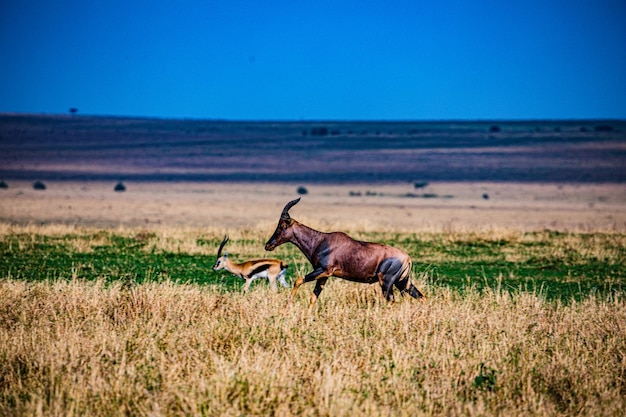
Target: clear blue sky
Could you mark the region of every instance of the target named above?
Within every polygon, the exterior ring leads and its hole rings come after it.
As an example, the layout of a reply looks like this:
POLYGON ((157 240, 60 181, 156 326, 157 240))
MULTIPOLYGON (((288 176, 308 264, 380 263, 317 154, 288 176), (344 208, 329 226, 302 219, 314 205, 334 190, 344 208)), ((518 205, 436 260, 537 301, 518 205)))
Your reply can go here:
POLYGON ((80 114, 198 118, 307 120, 312 119, 364 120, 517 119, 626 118, 626 0, 537 0, 329 1, 321 0, 249 1, 227 0, 220 1, 50 0, 3 0, 0 4, 0 112, 67 113, 70 107, 78 108, 80 114))

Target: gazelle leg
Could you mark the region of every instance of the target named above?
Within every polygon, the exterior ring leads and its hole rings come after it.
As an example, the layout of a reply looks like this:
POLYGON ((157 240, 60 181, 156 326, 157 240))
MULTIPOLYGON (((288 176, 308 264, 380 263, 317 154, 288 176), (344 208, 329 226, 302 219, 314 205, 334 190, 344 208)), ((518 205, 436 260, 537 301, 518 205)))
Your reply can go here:
POLYGON ((286 288, 288 287, 288 285, 285 279, 285 270, 282 270, 279 274, 277 278, 281 285, 286 288))
POLYGON ((270 284, 270 288, 273 290, 277 290, 277 286, 276 279, 275 275, 273 278, 270 274, 268 277, 268 279, 270 284))
POLYGON ((248 292, 249 290, 249 288, 253 279, 245 279, 245 283, 243 287, 243 292, 248 292))

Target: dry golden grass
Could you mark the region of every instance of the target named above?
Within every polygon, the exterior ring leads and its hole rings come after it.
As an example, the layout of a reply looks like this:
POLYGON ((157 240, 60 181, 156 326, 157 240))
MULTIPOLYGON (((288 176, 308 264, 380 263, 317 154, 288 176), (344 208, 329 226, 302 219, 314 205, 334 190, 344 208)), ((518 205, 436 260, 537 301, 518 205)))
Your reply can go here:
MULTIPOLYGON (((428 276, 419 276, 417 285, 430 297, 425 304, 406 298, 393 305, 385 303, 378 287, 331 280, 313 313, 306 306, 311 287, 302 287, 293 305, 287 306, 287 291, 272 292, 261 284, 247 294, 223 292, 215 288, 167 282, 142 284, 66 281, 31 283, 0 276, 0 415, 70 416, 165 415, 309 415, 314 416, 407 415, 626 415, 626 302, 620 292, 606 298, 589 298, 564 304, 529 292, 471 291, 462 294, 450 289, 425 286, 428 276)), ((89 252, 110 238, 100 227, 150 242, 146 247, 170 253, 213 255, 216 248, 199 244, 198 239, 219 239, 228 232, 233 238, 227 249, 239 259, 260 255, 259 243, 271 235, 283 204, 292 198, 295 187, 255 185, 186 185, 181 188, 150 184, 130 184, 126 194, 112 194, 110 185, 53 184, 42 194, 25 186, 0 195, 0 240, 11 234, 60 236, 70 234, 78 236, 68 240, 78 252, 89 252)), ((626 231, 626 195, 623 186, 453 185, 438 185, 434 193, 456 195, 453 199, 436 201, 390 197, 346 197, 349 187, 315 188, 292 212, 293 217, 321 230, 343 230, 365 240, 374 231, 381 240, 393 241, 399 232, 420 233, 420 240, 439 239, 479 241, 545 239, 547 235, 525 235, 524 230, 599 231, 626 231), (493 196, 487 202, 480 198, 483 191, 493 196)), ((592 253, 597 260, 617 258, 606 245, 567 243, 552 250, 592 253)), ((302 261, 295 266, 295 274, 304 274, 307 267, 302 261)), ((399 194, 403 192, 400 186, 375 191, 399 194)), ((510 252, 511 258, 531 255, 510 252)))
POLYGON ((331 282, 315 313, 306 309, 306 293, 302 291, 293 306, 286 305, 287 294, 258 287, 248 294, 224 293, 211 288, 168 283, 106 286, 101 282, 28 282, 0 280, 0 415, 72 416, 161 415, 295 415, 328 416, 389 415, 623 415, 626 411, 626 301, 620 296, 602 300, 593 298, 571 304, 549 303, 534 294, 491 291, 461 295, 446 289, 430 289, 427 304, 404 299, 393 305, 383 301, 376 286, 356 285, 339 281, 331 282))

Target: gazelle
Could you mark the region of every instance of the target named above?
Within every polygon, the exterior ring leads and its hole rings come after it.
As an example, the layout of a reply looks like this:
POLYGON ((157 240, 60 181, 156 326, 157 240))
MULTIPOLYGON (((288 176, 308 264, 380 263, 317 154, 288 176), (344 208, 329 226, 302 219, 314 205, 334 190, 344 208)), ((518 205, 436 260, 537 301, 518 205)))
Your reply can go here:
POLYGON ((268 251, 274 250, 277 246, 290 242, 300 249, 312 265, 314 270, 305 276, 296 279, 290 298, 291 303, 300 285, 306 282, 317 281, 310 299, 311 307, 315 304, 329 277, 333 276, 356 282, 367 283, 379 282, 384 296, 389 301, 394 301, 393 286, 417 299, 424 298, 423 294, 414 286, 410 279, 412 262, 408 254, 397 248, 377 243, 358 241, 341 232, 324 233, 304 225, 291 218, 288 212, 290 208, 299 202, 300 198, 287 203, 282 212, 275 232, 267 242, 264 248, 268 251))
POLYGON ((282 261, 277 259, 264 259, 252 260, 241 263, 235 263, 230 260, 226 251, 222 257, 222 249, 229 240, 228 236, 225 236, 218 249, 216 264, 213 266, 213 270, 225 270, 245 280, 243 290, 247 292, 252 282, 258 278, 268 278, 270 285, 273 289, 277 289, 276 281, 278 280, 283 287, 289 287, 285 279, 285 275, 288 265, 282 261))

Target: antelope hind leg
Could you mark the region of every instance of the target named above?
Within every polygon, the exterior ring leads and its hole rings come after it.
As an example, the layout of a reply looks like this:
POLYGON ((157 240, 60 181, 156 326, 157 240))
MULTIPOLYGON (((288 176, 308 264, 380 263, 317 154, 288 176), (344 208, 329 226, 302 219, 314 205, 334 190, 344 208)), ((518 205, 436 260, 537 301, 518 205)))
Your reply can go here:
POLYGON ((394 302, 393 285, 393 281, 389 279, 385 279, 381 284, 381 288, 384 296, 389 302, 394 302))

